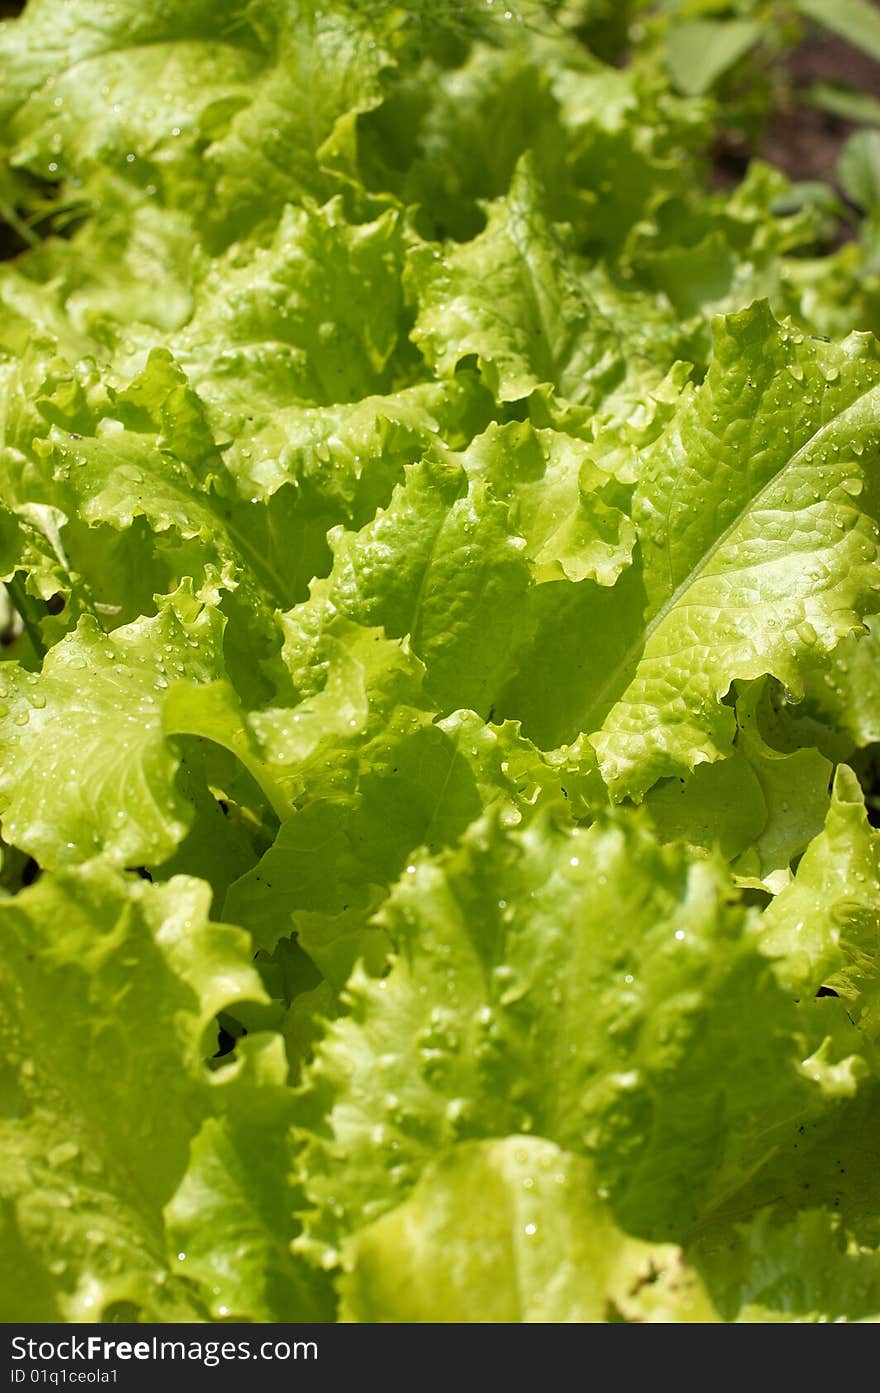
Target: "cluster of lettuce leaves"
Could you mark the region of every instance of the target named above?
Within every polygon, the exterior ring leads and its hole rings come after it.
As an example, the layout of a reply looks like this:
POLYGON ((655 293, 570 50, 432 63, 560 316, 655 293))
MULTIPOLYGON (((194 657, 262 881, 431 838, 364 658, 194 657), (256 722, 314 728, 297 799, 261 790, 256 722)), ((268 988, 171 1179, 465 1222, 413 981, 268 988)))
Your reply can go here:
POLYGON ((333 0, 35 0, 0 28, 0 205, 29 248, 0 264, 0 563, 9 613, 0 674, 0 1232, 4 1320, 860 1321, 880 1313, 880 834, 872 828, 880 728, 880 474, 880 300, 876 273, 856 241, 828 250, 826 212, 758 162, 735 190, 711 193, 703 154, 722 115, 710 98, 678 95, 656 62, 605 63, 617 6, 374 5, 333 0))

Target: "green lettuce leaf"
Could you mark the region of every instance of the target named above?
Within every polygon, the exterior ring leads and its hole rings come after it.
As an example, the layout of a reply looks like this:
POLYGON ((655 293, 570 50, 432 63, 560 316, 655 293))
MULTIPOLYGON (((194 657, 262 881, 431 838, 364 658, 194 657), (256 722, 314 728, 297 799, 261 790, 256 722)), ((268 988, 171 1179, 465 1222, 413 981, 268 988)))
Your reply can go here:
POLYGON ((707 1243, 696 1260, 697 1268, 723 1317, 749 1323, 788 1321, 800 1323, 822 1323, 832 1320, 876 1320, 880 1305, 880 1266, 878 1254, 847 1231, 839 1216, 829 1211, 806 1208, 794 1218, 782 1208, 775 1212, 768 1209, 723 1242, 707 1243))
POLYGON ((504 713, 522 718, 526 732, 543 744, 589 730, 612 794, 640 798, 659 777, 685 773, 730 751, 735 725, 733 710, 722 702, 732 682, 770 673, 795 693, 803 692, 804 672, 858 627, 862 613, 876 607, 877 500, 870 460, 877 436, 873 403, 879 388, 874 341, 856 336, 841 347, 816 343, 775 324, 764 305, 717 323, 714 359, 703 385, 686 393, 670 424, 645 454, 633 504, 642 563, 629 569, 610 593, 585 588, 558 611, 557 622, 538 627, 535 647, 500 704, 504 713))
POLYGON ((100 174, 110 167, 148 198, 192 211, 213 246, 225 246, 280 213, 286 202, 309 193, 327 195, 340 180, 331 173, 334 163, 344 164, 355 116, 380 100, 379 73, 390 62, 380 38, 382 26, 368 23, 353 6, 285 9, 263 0, 250 11, 233 9, 218 18, 214 8, 201 2, 182 13, 163 6, 112 5, 91 0, 74 21, 56 0, 31 5, 20 22, 0 30, 0 60, 8 77, 0 110, 6 145, 14 167, 76 190, 80 199, 100 201, 100 174), (299 98, 306 87, 311 97, 307 107, 299 98), (97 189, 88 188, 92 174, 99 174, 97 189))
POLYGON ((843 738, 842 754, 849 755, 853 746, 860 747, 880 742, 880 693, 878 653, 878 620, 874 615, 865 617, 865 632, 844 640, 834 652, 831 664, 826 670, 809 674, 806 681, 806 707, 830 731, 843 738))
POLYGON ((170 684, 181 677, 195 683, 211 681, 221 660, 222 620, 213 604, 202 602, 188 587, 162 605, 156 617, 139 620, 108 637, 93 619, 83 618, 75 632, 51 649, 39 676, 8 664, 0 674, 4 708, 0 723, 0 739, 6 752, 0 779, 3 835, 49 867, 61 867, 103 855, 121 866, 154 865, 169 856, 187 832, 194 811, 177 789, 180 758, 166 741, 162 727, 162 706, 170 684))
POLYGON ((360 625, 381 625, 391 639, 407 638, 427 670, 426 689, 444 711, 464 707, 487 714, 500 687, 515 668, 517 651, 528 637, 529 620, 523 623, 523 611, 532 580, 525 539, 511 526, 511 508, 479 475, 471 482, 459 458, 429 455, 407 470, 404 483, 396 487, 388 506, 355 535, 336 530, 329 535, 335 562, 327 580, 316 582, 297 622, 308 626, 325 612, 340 612, 360 625))
POLYGON ((381 731, 349 752, 335 750, 332 769, 309 766, 302 805, 283 822, 274 843, 256 866, 231 887, 224 906, 224 916, 248 928, 259 945, 272 950, 281 935, 295 930, 297 938, 331 983, 342 989, 358 958, 380 972, 387 956, 390 940, 370 920, 421 847, 432 853, 453 845, 485 808, 494 805, 502 819, 514 826, 542 802, 591 797, 581 769, 549 764, 510 724, 497 729, 483 724, 472 712, 458 712, 436 723, 425 711, 403 704, 388 715, 381 731))
POLYGON ((298 1229, 293 1217, 294 1198, 289 1181, 293 1151, 291 1126, 296 1104, 287 1083, 287 1061, 280 1035, 263 1035, 239 1043, 237 1064, 213 1076, 217 1082, 217 1114, 206 1118, 191 1145, 189 1166, 163 1213, 174 1270, 195 1285, 212 1319, 263 1321, 327 1320, 333 1308, 328 1281, 322 1283, 290 1249, 298 1229))
POLYGON ((292 403, 331 405, 385 392, 398 384, 404 366, 395 366, 394 355, 401 337, 403 307, 400 277, 403 249, 399 214, 389 209, 372 223, 348 223, 339 198, 323 206, 286 207, 269 248, 242 249, 239 245, 213 263, 198 292, 195 311, 175 350, 193 385, 209 403, 219 402, 240 414, 292 403))
POLYGON ((346 1277, 341 1281, 342 1320, 482 1322, 593 1322, 611 1319, 662 1321, 710 1321, 716 1318, 698 1279, 672 1245, 649 1245, 622 1234, 598 1197, 589 1164, 536 1137, 526 1136, 460 1144, 427 1167, 409 1199, 357 1235, 346 1252, 346 1277), (478 1208, 472 1203, 475 1191, 482 1197, 478 1208))
POLYGON ((543 212, 542 196, 532 162, 525 157, 517 167, 509 193, 490 207, 486 229, 471 242, 447 248, 445 255, 434 244, 417 245, 409 252, 407 274, 420 306, 412 335, 434 372, 448 376, 463 359, 476 354, 483 380, 500 402, 515 402, 549 386, 560 403, 595 408, 620 387, 628 372, 649 378, 660 347, 667 347, 668 357, 658 378, 675 360, 675 326, 662 304, 643 298, 629 311, 633 327, 624 356, 615 314, 625 303, 625 292, 610 292, 601 271, 590 272, 566 244, 564 229, 554 227, 543 212))
POLYGON ((51 877, 0 904, 3 1013, 3 1161, 0 1167, 0 1200, 5 1249, 17 1258, 3 1277, 3 1310, 15 1320, 96 1320, 136 1312, 152 1320, 203 1320, 204 1302, 197 1287, 181 1279, 166 1243, 162 1213, 187 1168, 190 1139, 212 1108, 212 1090, 204 1056, 214 1050, 216 1012, 241 1000, 259 1001, 265 995, 241 930, 207 923, 207 886, 183 876, 159 888, 95 863, 51 877), (162 1099, 162 1128, 143 1104, 145 1075, 152 1096, 162 1099))
POLYGON ((600 820, 588 831, 557 829, 546 815, 521 832, 501 830, 496 819, 483 819, 445 856, 413 859, 378 918, 398 950, 390 973, 375 979, 357 968, 347 987, 348 1015, 330 1022, 306 1074, 305 1108, 316 1120, 307 1132, 299 1172, 312 1205, 306 1249, 332 1255, 356 1232, 401 1204, 437 1151, 465 1140, 535 1133, 571 1153, 590 1157, 623 1228, 657 1240, 681 1242, 726 1194, 741 1187, 788 1133, 791 1116, 807 1115, 820 1087, 801 1071, 796 1006, 777 984, 748 912, 738 905, 716 861, 689 861, 678 848, 661 848, 635 824, 600 820))
POLYGON ((739 20, 726 18, 721 20, 703 19, 683 20, 670 28, 667 38, 667 60, 672 78, 679 90, 691 96, 701 95, 710 89, 714 83, 745 55, 762 38, 762 28, 759 22, 747 19, 739 20))
POLYGON ((868 823, 861 792, 853 772, 843 766, 838 771, 833 798, 823 830, 813 840, 801 859, 794 881, 776 898, 764 917, 762 936, 768 950, 784 959, 795 981, 801 980, 815 991, 824 986, 833 988, 846 1005, 850 1021, 873 1040, 880 1025, 876 922, 880 898, 880 835, 868 823))

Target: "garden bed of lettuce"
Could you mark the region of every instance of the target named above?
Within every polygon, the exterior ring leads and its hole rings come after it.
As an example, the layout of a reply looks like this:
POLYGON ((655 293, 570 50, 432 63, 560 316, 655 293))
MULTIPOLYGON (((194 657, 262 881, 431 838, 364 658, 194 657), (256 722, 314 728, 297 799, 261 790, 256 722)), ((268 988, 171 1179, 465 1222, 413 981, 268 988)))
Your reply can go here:
POLYGON ((0 23, 0 630, 0 1236, 0 1319, 7 1321, 852 1321, 880 1316, 880 831, 880 351, 880 93, 869 90, 880 51, 880 12, 864 0, 714 3, 370 3, 366 0, 32 0, 0 23), (837 163, 786 173, 765 159, 805 110, 822 111, 837 163), (840 65, 817 76, 802 55, 825 36, 840 65))

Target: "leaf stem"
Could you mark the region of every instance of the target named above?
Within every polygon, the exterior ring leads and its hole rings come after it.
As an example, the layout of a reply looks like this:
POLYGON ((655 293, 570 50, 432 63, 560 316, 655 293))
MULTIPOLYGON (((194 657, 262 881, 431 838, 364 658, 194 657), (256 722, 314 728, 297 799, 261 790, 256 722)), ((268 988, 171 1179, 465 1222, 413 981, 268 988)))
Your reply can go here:
POLYGON ((5 582, 6 588, 12 602, 22 621, 23 628, 29 639, 37 657, 42 661, 46 654, 47 649, 41 634, 38 621, 33 611, 32 601, 26 594, 22 573, 16 573, 11 579, 5 582))

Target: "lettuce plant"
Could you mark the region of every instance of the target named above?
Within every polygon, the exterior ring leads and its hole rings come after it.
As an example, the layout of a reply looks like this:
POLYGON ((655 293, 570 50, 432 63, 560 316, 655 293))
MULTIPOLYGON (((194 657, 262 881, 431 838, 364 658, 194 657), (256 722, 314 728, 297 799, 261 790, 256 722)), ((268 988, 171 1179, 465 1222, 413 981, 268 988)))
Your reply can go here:
POLYGON ((6 588, 0 691, 1 1308, 5 1320, 333 1321, 864 1320, 880 1314, 880 1054, 878 741, 880 355, 876 271, 856 243, 826 248, 826 214, 759 162, 732 194, 711 193, 702 155, 724 113, 711 98, 677 94, 650 47, 626 68, 605 65, 610 6, 217 1, 33 0, 0 27, 0 211, 23 249, 0 265, 0 569, 6 588))

